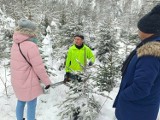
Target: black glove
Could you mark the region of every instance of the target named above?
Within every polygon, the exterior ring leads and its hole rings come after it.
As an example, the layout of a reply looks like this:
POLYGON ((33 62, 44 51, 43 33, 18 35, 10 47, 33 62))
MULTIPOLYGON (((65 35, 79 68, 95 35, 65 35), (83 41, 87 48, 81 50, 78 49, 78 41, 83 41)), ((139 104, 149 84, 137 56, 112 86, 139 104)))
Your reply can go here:
POLYGON ((50 85, 48 85, 44 88, 47 89, 51 88, 50 87, 50 85))
POLYGON ((68 72, 67 71, 64 77, 64 83, 71 81, 70 80, 70 73, 68 72))
POLYGON ((90 61, 88 65, 91 66, 94 64, 90 61))

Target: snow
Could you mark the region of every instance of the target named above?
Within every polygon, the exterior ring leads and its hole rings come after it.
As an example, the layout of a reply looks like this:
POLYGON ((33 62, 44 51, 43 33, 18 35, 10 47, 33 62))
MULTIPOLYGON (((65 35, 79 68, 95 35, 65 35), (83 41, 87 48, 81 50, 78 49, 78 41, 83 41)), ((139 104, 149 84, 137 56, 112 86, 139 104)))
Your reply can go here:
MULTIPOLYGON (((67 96, 66 97, 66 93, 69 89, 68 87, 64 85, 60 85, 55 88, 51 88, 44 94, 38 97, 38 102, 37 106, 36 119, 39 120, 61 120, 59 115, 58 114, 61 110, 59 109, 57 105, 61 103, 67 96)), ((16 102, 17 100, 15 96, 9 80, 11 80, 10 79, 8 75, 7 78, 8 81, 6 82, 8 87, 7 89, 8 91, 8 98, 5 94, 5 88, 1 80, 0 83, 0 99, 1 107, 0 106, 1 115, 0 113, 1 120, 14 120, 16 119, 15 110, 16 106, 16 102)), ((98 116, 96 120, 115 120, 114 112, 114 108, 112 108, 113 103, 116 96, 118 92, 119 86, 117 86, 110 92, 109 96, 110 98, 105 97, 98 95, 96 96, 96 100, 100 103, 102 107, 101 108, 98 116)), ((55 72, 57 76, 51 77, 50 78, 53 84, 54 83, 55 83, 63 80, 63 76, 64 76, 65 72, 64 70, 60 71, 58 69, 59 64, 63 61, 54 61, 53 65, 56 70, 55 71, 55 72)), ((5 82, 5 70, 3 66, 0 66, 0 76, 5 82)), ((24 117, 26 117, 26 109, 25 107, 24 117)), ((9 70, 7 68, 7 75, 9 74, 9 70)), ((3 65, 6 63, 1 62, 1 65, 3 65)), ((48 36, 47 40, 49 40, 50 37, 48 36)), ((49 42, 51 41, 47 41, 45 43, 49 42)))
MULTIPOLYGON (((61 120, 60 116, 58 116, 58 114, 61 110, 58 108, 58 104, 59 104, 63 101, 64 101, 67 96, 66 92, 70 89, 66 86, 62 84, 63 85, 58 86, 55 88, 50 88, 49 90, 45 91, 47 93, 38 97, 38 101, 36 115, 36 119, 39 120, 61 120)), ((14 120, 16 119, 15 110, 16 106, 16 102, 17 100, 15 96, 11 85, 9 76, 7 76, 7 80, 9 80, 6 82, 8 87, 7 89, 8 91, 8 98, 5 94, 5 88, 1 80, 0 83, 0 99, 1 107, 0 106, 1 115, 0 113, 1 120, 14 120)), ((114 108, 112 108, 113 103, 116 96, 118 92, 119 86, 117 86, 109 93, 109 97, 111 98, 103 97, 105 96, 96 95, 95 99, 101 104, 101 108, 98 116, 96 120, 115 120, 114 112, 114 108)), ((60 71, 58 70, 60 62, 61 63, 63 62, 60 60, 53 62, 53 66, 55 69, 55 74, 58 76, 50 77, 52 83, 55 83, 63 80, 64 78, 63 77, 65 73, 65 71, 64 70, 60 71)), ((51 40, 49 35, 47 35, 44 39, 43 43, 44 45, 43 49, 46 50, 47 50, 45 54, 50 54, 51 52, 49 48, 51 48, 51 46, 49 47, 51 40)), ((1 76, 4 82, 5 80, 5 70, 3 66, 0 66, 0 78, 1 76)), ((4 65, 6 63, 2 61, 0 65, 4 65)), ((25 107, 24 117, 26 117, 26 109, 25 107)), ((9 74, 9 70, 7 68, 7 75, 9 74)), ((95 62, 98 63, 98 61, 95 62)))
MULTIPOLYGON (((70 89, 68 87, 62 84, 62 85, 58 86, 55 88, 50 88, 49 90, 45 91, 47 93, 38 97, 38 102, 37 106, 36 119, 39 120, 61 120, 59 115, 58 114, 61 110, 59 109, 57 105, 61 103, 67 96, 66 92, 70 89)), ((0 116, 0 120, 15 120, 16 116, 15 112, 17 99, 14 94, 11 84, 10 80, 9 69, 3 67, 4 64, 3 61, 0 61, 0 104, 1 102, 0 111, 1 111, 0 116), (6 96, 5 92, 5 88, 3 83, 4 81, 7 85, 8 96, 6 96), (8 76, 5 76, 5 72, 7 72, 6 75, 8 76)), ((103 96, 97 95, 96 96, 96 100, 100 103, 102 107, 101 106, 100 112, 97 119, 95 120, 115 120, 114 110, 115 110, 112 106, 119 89, 119 86, 116 86, 109 94, 109 98, 103 96)), ((64 70, 60 71, 58 69, 60 65, 62 62, 62 60, 52 60, 52 57, 50 57, 45 59, 49 60, 47 64, 53 66, 55 70, 55 74, 58 76, 50 77, 52 83, 55 83, 63 80, 64 78, 63 77, 65 73, 64 70)), ((43 49, 45 50, 44 54, 50 56, 53 51, 52 50, 52 41, 53 41, 52 37, 48 34, 47 34, 44 39, 42 43, 43 43, 43 49)), ((5 26, 2 26, 6 29, 13 29, 15 26, 15 20, 14 20, 9 17, 5 16, 1 9, 0 10, 0 14, 2 14, 1 18, 0 19, 4 24, 5 22, 5 26)), ((50 26, 46 29, 47 33, 51 33, 53 25, 57 30, 58 27, 56 22, 52 21, 51 23, 51 27, 50 26)), ((141 0, 136 3, 140 6, 132 6, 132 10, 137 9, 137 11, 139 11, 143 2, 143 0, 141 0)), ((121 0, 118 2, 121 9, 122 10, 123 10, 124 2, 121 0)), ((75 0, 76 5, 81 5, 82 1, 75 0)), ((96 4, 95 0, 93 2, 93 9, 96 5, 96 4)), ((24 117, 26 117, 26 109, 25 107, 24 117)), ((124 46, 123 43, 120 43, 120 46, 124 46)), ((120 54, 124 52, 125 51, 119 51, 120 54)), ((66 0, 66 5, 68 2, 68 0, 66 0)), ((136 0, 133 0, 133 2, 137 2, 136 0)), ((96 53, 96 50, 92 52, 96 53)), ((119 29, 119 27, 116 28, 119 29)), ((98 61, 95 62, 98 63, 98 61)), ((61 1, 63 0, 58 0, 61 1)), ((94 41, 93 44, 94 46, 94 41)))
MULTIPOLYGON (((38 97, 38 102, 37 106, 36 119, 39 120, 60 120, 60 116, 58 116, 58 114, 60 111, 60 110, 57 105, 58 104, 59 104, 65 99, 66 95, 66 93, 69 89, 68 87, 64 85, 60 85, 55 88, 51 88, 47 91, 46 91, 47 93, 42 95, 38 97)), ((13 90, 10 84, 9 83, 11 82, 7 82, 9 97, 6 96, 4 91, 4 87, 1 81, 0 82, 0 98, 1 108, 0 106, 1 115, 0 113, 1 120, 15 120, 16 118, 15 112, 16 104, 17 99, 16 98, 13 92, 13 90)), ((119 88, 117 85, 109 95, 112 99, 101 96, 97 96, 96 99, 97 100, 99 101, 102 106, 102 107, 100 110, 100 112, 98 118, 95 120, 115 120, 114 112, 114 108, 112 108, 112 107, 115 97, 117 94, 119 88)), ((53 84, 54 83, 64 80, 63 79, 63 77, 65 72, 63 71, 58 71, 58 70, 54 72, 58 75, 50 78, 53 84)), ((5 76, 3 76, 5 71, 4 70, 4 69, 1 65, 0 67, 0 76, 1 76, 3 80, 5 76)), ((26 107, 25 109, 24 116, 26 116, 26 107)), ((56 63, 55 65, 55 68, 58 68, 56 63)), ((7 79, 10 80, 9 76, 7 79)))
MULTIPOLYGON (((57 116, 60 111, 60 109, 56 105, 60 103, 65 99, 66 95, 66 93, 69 89, 68 87, 64 85, 60 85, 55 88, 50 88, 49 91, 45 91, 48 93, 42 95, 39 97, 38 98, 37 110, 36 115, 36 119, 39 120, 60 120, 60 118, 61 117, 57 116)), ((1 120, 15 120, 16 118, 15 112, 16 104, 17 99, 16 98, 13 92, 13 91, 12 87, 8 84, 9 96, 8 98, 4 93, 4 87, 1 81, 0 82, 0 98, 1 108, 0 106, 1 115, 0 113, 1 120)), ((112 107, 113 102, 118 90, 118 88, 115 88, 110 94, 109 96, 113 99, 112 100, 108 98, 100 96, 99 95, 96 99, 104 106, 102 107, 98 117, 97 120, 113 120, 114 116, 114 110, 112 107)), ((63 80, 64 72, 65 71, 56 71, 57 76, 49 78, 52 80, 52 83, 55 83, 63 80)), ((1 66, 0 73, 2 74, 0 74, 1 76, 4 75, 4 68, 3 70, 1 66)), ((26 117, 26 108, 24 114, 26 117)), ((3 80, 4 78, 6 76, 3 76, 3 80)), ((9 77, 8 80, 10 79, 9 77)), ((55 65, 56 67, 56 64, 55 65)))

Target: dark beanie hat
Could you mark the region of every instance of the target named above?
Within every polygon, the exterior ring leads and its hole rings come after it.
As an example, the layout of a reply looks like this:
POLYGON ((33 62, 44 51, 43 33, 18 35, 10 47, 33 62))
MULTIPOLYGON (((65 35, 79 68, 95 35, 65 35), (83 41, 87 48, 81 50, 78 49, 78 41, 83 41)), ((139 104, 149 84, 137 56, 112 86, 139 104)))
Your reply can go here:
POLYGON ((138 25, 138 29, 143 32, 145 33, 156 34, 160 34, 160 4, 158 4, 158 5, 154 7, 151 11, 139 20, 138 25))
POLYGON ((79 37, 83 40, 84 40, 84 36, 79 34, 75 34, 77 35, 74 35, 74 37, 79 37))

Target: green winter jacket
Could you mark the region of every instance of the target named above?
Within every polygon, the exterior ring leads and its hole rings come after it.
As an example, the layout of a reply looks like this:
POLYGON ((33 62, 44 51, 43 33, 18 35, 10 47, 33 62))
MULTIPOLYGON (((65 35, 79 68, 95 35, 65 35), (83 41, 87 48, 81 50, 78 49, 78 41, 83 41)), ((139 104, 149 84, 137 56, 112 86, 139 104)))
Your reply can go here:
POLYGON ((85 45, 80 49, 76 48, 76 46, 74 45, 69 48, 66 60, 66 63, 65 68, 66 72, 72 72, 72 70, 75 71, 83 71, 83 67, 81 67, 82 64, 84 67, 84 63, 88 64, 87 63, 87 59, 88 60, 93 63, 95 62, 95 57, 92 52, 90 48, 85 45))

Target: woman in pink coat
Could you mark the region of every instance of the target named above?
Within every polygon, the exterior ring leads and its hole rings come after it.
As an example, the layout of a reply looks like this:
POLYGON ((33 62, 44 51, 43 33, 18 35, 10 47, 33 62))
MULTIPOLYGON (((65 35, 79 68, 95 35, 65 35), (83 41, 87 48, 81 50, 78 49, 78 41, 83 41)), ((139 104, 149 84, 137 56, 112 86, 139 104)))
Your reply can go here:
POLYGON ((43 93, 42 86, 41 88, 40 82, 44 83, 46 85, 46 89, 50 88, 51 81, 50 81, 45 69, 42 59, 39 52, 38 47, 35 42, 37 40, 35 36, 36 26, 34 23, 29 20, 25 19, 20 19, 18 22, 18 26, 15 31, 13 35, 13 41, 14 41, 13 45, 11 49, 11 80, 13 88, 13 89, 18 100, 17 103, 16 110, 16 114, 17 120, 24 120, 23 115, 25 105, 27 102, 27 119, 30 120, 35 120, 35 114, 37 101, 37 97, 43 93))

